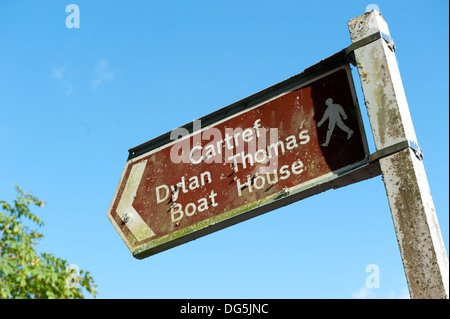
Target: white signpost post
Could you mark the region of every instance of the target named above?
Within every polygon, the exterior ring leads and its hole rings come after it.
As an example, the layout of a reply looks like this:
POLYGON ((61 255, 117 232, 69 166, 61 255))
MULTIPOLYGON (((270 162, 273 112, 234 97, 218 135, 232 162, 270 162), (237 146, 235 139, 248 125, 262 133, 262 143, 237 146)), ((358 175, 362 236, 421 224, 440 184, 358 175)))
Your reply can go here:
POLYGON ((372 11, 348 21, 348 25, 353 45, 354 56, 360 76, 367 109, 371 125, 380 165, 408 284, 411 298, 449 298, 449 268, 448 259, 436 215, 433 202, 407 102, 395 55, 395 48, 389 34, 387 23, 378 11, 372 11), (401 145, 409 146, 399 151, 401 145))

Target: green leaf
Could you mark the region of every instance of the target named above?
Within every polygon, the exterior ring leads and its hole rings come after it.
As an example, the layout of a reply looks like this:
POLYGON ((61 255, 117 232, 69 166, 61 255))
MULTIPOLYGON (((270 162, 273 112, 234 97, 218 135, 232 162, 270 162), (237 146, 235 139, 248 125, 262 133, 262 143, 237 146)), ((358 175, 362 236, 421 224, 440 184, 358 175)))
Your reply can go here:
MULTIPOLYGON (((30 194, 25 194, 19 186, 15 186, 18 193, 12 205, 4 201, 0 201, 0 208, 4 211, 0 211, 0 298, 84 298, 82 290, 66 287, 66 279, 70 275, 66 270, 67 261, 47 253, 41 253, 39 258, 33 246, 37 244, 38 239, 43 238, 43 234, 24 226, 21 220, 22 216, 41 226, 45 223, 31 211, 30 206, 34 205, 40 207, 44 207, 44 202, 30 194)), ((88 276, 89 272, 80 271, 80 275, 85 274, 79 284, 94 297, 97 293, 96 286, 92 277, 88 276)))

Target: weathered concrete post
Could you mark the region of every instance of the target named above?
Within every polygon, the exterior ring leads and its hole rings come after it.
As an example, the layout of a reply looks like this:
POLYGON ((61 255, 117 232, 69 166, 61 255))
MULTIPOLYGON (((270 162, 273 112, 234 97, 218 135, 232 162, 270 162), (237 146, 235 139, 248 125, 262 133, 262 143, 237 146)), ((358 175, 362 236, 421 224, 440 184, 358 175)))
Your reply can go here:
MULTIPOLYGON (((416 298, 449 298, 449 271, 448 260, 437 218, 423 163, 418 148, 410 147, 401 151, 380 159, 380 164, 400 250, 411 297, 416 298)), ((356 49, 355 56, 377 151, 406 140, 412 145, 418 145, 392 43, 389 43, 390 36, 387 24, 378 11, 372 11, 355 18, 348 22, 352 44, 381 31, 381 38, 356 49)))

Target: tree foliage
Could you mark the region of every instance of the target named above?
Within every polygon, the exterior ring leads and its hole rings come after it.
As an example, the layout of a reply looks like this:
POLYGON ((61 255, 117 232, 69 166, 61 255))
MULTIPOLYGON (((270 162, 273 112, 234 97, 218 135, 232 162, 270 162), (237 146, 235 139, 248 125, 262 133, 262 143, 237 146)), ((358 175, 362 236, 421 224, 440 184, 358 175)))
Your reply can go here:
POLYGON ((34 248, 43 236, 38 231, 27 226, 23 223, 23 219, 27 219, 38 226, 43 226, 43 221, 30 211, 31 204, 42 208, 45 203, 33 195, 24 193, 19 186, 15 186, 18 193, 12 205, 0 200, 0 298, 70 298, 79 299, 84 298, 82 287, 95 297, 97 292, 95 283, 89 273, 68 264, 67 261, 47 253, 37 253, 34 248))

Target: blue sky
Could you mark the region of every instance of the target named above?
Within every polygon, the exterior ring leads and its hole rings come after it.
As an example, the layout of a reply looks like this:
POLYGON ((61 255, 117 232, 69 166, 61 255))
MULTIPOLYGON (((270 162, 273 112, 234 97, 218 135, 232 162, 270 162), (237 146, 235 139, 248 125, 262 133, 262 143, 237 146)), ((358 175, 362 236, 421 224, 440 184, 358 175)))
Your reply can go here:
MULTIPOLYGON (((128 155, 128 149, 248 96, 298 73, 351 44, 346 22, 363 13, 370 2, 358 1, 132 1, 1 1, 0 9, 0 199, 11 201, 15 195, 12 183, 48 202, 46 206, 34 210, 46 222, 41 231, 46 235, 37 249, 51 253, 91 272, 98 286, 99 298, 403 298, 408 296, 406 281, 383 183, 380 177, 312 197, 142 260, 135 260, 106 216, 128 155), (65 7, 72 2, 80 8, 80 29, 67 29, 65 7), (380 287, 368 289, 366 266, 376 264, 380 273, 380 287)), ((449 235, 449 43, 448 1, 377 1, 397 47, 396 55, 416 131, 447 252, 449 235)), ((354 69, 355 83, 371 150, 374 150, 358 78, 354 69)))

